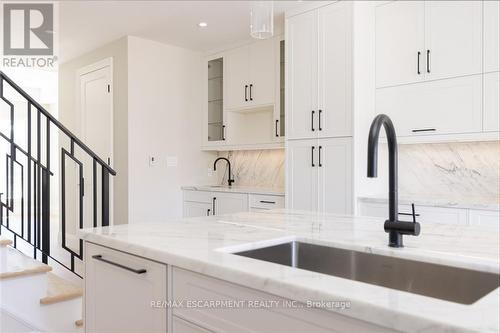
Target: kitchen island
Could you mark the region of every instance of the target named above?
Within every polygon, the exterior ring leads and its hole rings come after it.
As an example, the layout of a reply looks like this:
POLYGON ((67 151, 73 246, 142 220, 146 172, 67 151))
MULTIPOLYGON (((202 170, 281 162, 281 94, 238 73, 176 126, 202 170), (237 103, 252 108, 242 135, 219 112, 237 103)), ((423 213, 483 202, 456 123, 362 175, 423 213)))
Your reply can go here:
POLYGON ((134 224, 82 230, 79 235, 85 240, 86 284, 85 326, 87 332, 104 330, 119 317, 132 332, 134 325, 148 325, 142 331, 185 332, 259 332, 328 332, 368 332, 499 332, 500 293, 498 288, 471 304, 462 304, 249 258, 232 253, 295 240, 321 245, 498 274, 500 263, 499 232, 485 227, 436 224, 422 225, 421 235, 417 237, 404 237, 405 247, 396 249, 387 246, 387 235, 383 230, 383 219, 373 218, 316 214, 307 212, 281 210, 258 213, 243 213, 167 221, 162 224, 134 224), (130 318, 144 318, 141 324, 130 318), (243 307, 238 309, 239 301, 244 301, 243 307), (193 301, 188 307, 184 301, 193 301))

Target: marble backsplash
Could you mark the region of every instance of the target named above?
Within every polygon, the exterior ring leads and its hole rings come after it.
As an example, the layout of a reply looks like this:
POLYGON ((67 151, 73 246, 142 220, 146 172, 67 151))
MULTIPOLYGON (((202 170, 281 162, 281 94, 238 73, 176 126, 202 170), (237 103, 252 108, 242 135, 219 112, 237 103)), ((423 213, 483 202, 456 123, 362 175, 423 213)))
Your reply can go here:
MULTIPOLYGON (((235 181, 236 186, 260 187, 278 189, 284 189, 285 185, 285 153, 284 149, 276 149, 272 150, 233 151, 227 152, 220 152, 218 157, 226 157, 231 161, 232 171, 235 181)), ((217 173, 218 180, 220 184, 225 184, 227 179, 227 167, 219 169, 223 171, 217 173)))
POLYGON ((500 141, 486 142, 442 143, 431 144, 399 145, 399 192, 401 196, 427 198, 445 198, 461 200, 476 200, 488 202, 499 202, 500 194, 500 141))

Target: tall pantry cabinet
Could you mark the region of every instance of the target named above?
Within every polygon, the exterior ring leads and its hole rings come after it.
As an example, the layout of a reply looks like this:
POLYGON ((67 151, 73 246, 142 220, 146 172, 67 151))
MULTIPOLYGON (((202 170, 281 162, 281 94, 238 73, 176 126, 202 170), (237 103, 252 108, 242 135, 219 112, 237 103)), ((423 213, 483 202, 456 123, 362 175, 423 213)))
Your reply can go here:
POLYGON ((352 214, 352 22, 352 2, 338 2, 286 17, 286 60, 287 88, 286 95, 287 121, 287 207, 291 208, 329 213, 352 214))

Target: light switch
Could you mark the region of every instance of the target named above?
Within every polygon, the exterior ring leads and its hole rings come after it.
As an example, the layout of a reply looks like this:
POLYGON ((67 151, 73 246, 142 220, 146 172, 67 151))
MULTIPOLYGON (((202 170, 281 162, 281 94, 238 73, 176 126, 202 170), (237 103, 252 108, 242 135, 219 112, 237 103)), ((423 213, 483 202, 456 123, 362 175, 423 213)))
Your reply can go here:
POLYGON ((151 167, 155 167, 157 164, 157 157, 155 156, 151 156, 153 155, 149 156, 149 166, 151 167))
POLYGON ((166 163, 167 167, 177 167, 178 163, 178 159, 177 156, 167 156, 166 163))

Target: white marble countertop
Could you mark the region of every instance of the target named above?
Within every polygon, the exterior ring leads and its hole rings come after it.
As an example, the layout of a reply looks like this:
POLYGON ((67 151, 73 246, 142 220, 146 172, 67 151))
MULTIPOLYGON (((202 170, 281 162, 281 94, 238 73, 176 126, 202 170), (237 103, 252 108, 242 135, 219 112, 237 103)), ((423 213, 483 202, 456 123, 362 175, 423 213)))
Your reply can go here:
POLYGON ((287 298, 304 302, 308 300, 348 300, 351 304, 349 309, 328 309, 344 315, 405 332, 499 332, 500 292, 498 288, 471 305, 464 305, 327 275, 256 260, 227 253, 228 249, 239 250, 260 246, 265 243, 295 239, 305 240, 309 242, 410 259, 498 273, 500 263, 499 244, 499 233, 484 227, 431 224, 423 226, 421 235, 417 237, 405 236, 405 248, 396 249, 387 247, 387 235, 383 230, 383 221, 373 218, 330 215, 319 215, 307 212, 276 210, 259 213, 240 213, 231 215, 172 220, 161 224, 135 224, 83 230, 78 233, 85 240, 210 276, 287 298))
POLYGON ((221 192, 242 193, 253 194, 274 195, 285 196, 285 190, 278 188, 255 187, 241 186, 233 185, 230 187, 226 185, 195 185, 193 186, 182 186, 181 189, 184 190, 196 190, 200 191, 221 192))
MULTIPOLYGON (((416 205, 436 207, 471 209, 490 210, 500 210, 500 204, 498 200, 487 198, 481 198, 471 197, 458 199, 453 199, 429 196, 425 198, 420 197, 400 196, 399 199, 399 204, 406 204, 411 205, 412 202, 416 205)), ((358 197, 359 200, 367 202, 378 203, 382 203, 386 204, 389 200, 387 198, 379 196, 368 196, 364 197, 358 197)))

